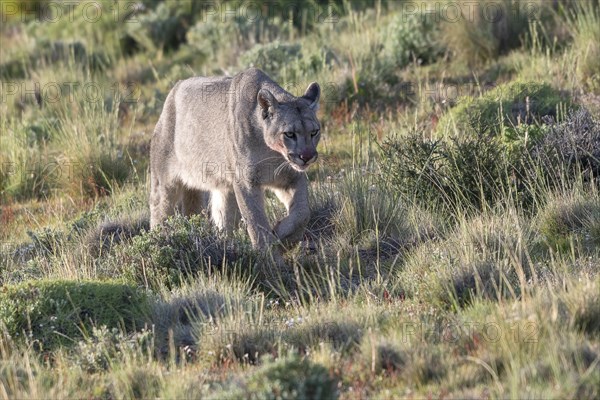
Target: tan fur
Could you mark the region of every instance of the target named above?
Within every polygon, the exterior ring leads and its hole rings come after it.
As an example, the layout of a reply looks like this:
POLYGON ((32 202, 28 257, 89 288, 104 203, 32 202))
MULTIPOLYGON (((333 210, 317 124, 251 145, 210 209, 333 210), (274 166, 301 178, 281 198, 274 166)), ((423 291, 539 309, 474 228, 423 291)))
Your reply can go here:
POLYGON ((260 70, 250 69, 232 77, 191 78, 177 83, 169 94, 154 132, 151 149, 151 227, 155 226, 178 210, 186 216, 210 208, 211 217, 217 227, 229 233, 236 228, 241 216, 245 221, 254 247, 263 248, 277 242, 294 243, 301 239, 310 214, 308 202, 308 186, 304 171, 318 158, 316 149, 320 136, 320 125, 316 115, 320 91, 318 84, 312 82, 303 97, 296 97, 285 91, 260 70), (286 207, 288 215, 271 228, 264 210, 264 193, 266 189, 273 190, 286 207))

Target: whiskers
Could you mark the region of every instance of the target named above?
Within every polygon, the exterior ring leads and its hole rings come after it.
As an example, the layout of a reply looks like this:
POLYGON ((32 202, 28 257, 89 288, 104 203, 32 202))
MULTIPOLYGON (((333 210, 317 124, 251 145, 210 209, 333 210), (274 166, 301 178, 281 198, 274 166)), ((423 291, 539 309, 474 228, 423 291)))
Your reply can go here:
POLYGON ((294 169, 290 166, 288 161, 286 160, 280 164, 280 165, 275 168, 274 172, 274 176, 275 178, 283 171, 287 168, 288 168, 292 170, 294 169))
POLYGON ((273 157, 268 157, 261 160, 254 165, 257 166, 264 162, 268 162, 267 161, 280 159, 283 157, 281 156, 271 156, 273 157))

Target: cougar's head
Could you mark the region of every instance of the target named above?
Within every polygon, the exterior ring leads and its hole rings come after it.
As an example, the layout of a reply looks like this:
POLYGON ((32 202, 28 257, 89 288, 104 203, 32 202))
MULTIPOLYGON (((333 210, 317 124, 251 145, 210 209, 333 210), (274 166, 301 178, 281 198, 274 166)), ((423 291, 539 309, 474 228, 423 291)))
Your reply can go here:
POLYGON ((264 138, 267 145, 272 149, 280 153, 296 171, 304 171, 318 159, 318 153, 316 148, 320 138, 320 124, 316 116, 320 94, 320 86, 314 81, 308 87, 304 95, 289 102, 279 103, 268 89, 261 89, 257 95, 258 104, 261 110, 261 114, 264 124, 264 138))

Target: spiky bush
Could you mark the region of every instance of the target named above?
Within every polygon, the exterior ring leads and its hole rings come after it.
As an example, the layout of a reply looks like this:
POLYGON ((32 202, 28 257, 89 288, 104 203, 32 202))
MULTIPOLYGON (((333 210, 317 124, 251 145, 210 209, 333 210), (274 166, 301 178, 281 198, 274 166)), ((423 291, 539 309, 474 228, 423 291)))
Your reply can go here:
POLYGON ((508 157, 497 142, 487 136, 446 138, 435 140, 424 138, 422 133, 412 133, 404 137, 388 137, 382 145, 382 157, 380 163, 382 180, 394 190, 411 199, 417 200, 425 204, 434 204, 443 208, 452 210, 461 209, 482 209, 510 192, 516 186, 510 179, 514 169, 508 157))
POLYGON ((531 172, 542 172, 547 184, 555 188, 565 178, 573 178, 581 173, 587 181, 597 181, 600 176, 600 121, 593 117, 590 112, 583 108, 571 113, 565 121, 549 126, 548 132, 539 142, 535 144, 531 152, 534 165, 531 172))

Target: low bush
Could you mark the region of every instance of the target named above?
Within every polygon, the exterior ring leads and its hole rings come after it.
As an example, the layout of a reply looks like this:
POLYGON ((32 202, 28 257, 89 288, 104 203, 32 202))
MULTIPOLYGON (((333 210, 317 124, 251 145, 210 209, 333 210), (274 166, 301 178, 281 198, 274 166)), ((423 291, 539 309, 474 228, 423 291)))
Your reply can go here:
POLYGON ((398 344, 382 339, 375 340, 372 336, 366 336, 361 346, 361 351, 365 362, 370 363, 373 371, 377 373, 388 372, 390 373, 402 370, 407 365, 408 357, 405 350, 401 348, 398 344))
POLYGON ((130 176, 132 169, 131 161, 120 151, 108 151, 91 155, 85 166, 80 172, 79 177, 84 193, 89 196, 95 196, 104 195, 113 193, 116 188, 125 183, 130 176))
POLYGON ((243 385, 234 387, 224 391, 214 393, 210 398, 246 398, 269 399, 286 399, 290 398, 301 399, 336 399, 340 396, 337 387, 337 379, 323 366, 295 355, 275 360, 263 360, 264 364, 261 368, 251 374, 243 385))
POLYGON ((132 286, 114 282, 84 282, 53 280, 43 280, 41 281, 31 281, 16 285, 4 286, 0 294, 0 320, 11 337, 34 343, 38 349, 51 350, 61 345, 70 345, 78 338, 91 334, 92 327, 105 325, 110 328, 122 329, 128 331, 142 327, 147 317, 148 305, 145 293, 132 286))
POLYGON ((172 217, 158 228, 145 232, 132 238, 130 242, 115 246, 114 253, 101 261, 105 263, 115 263, 124 274, 128 278, 143 285, 148 285, 152 287, 160 287, 164 285, 168 287, 177 286, 182 283, 182 278, 186 275, 193 275, 200 271, 207 271, 213 268, 220 269, 227 263, 233 263, 238 262, 250 271, 259 257, 252 249, 249 241, 240 239, 225 239, 204 215, 195 215, 189 218, 181 216, 172 217))
POLYGON ((252 393, 256 393, 257 397, 270 399, 287 398, 316 399, 314 398, 338 399, 337 381, 325 367, 298 356, 293 356, 267 363, 247 380, 247 389, 252 393))
POLYGON ((116 328, 109 329, 105 326, 97 327, 94 326, 87 337, 77 342, 73 352, 70 355, 70 361, 88 373, 95 373, 109 370, 110 366, 123 361, 128 357, 134 356, 143 357, 141 356, 151 357, 154 351, 153 344, 153 335, 151 331, 144 329, 138 332, 127 334, 116 328))
POLYGON ((213 61, 220 63, 230 64, 236 62, 236 55, 261 42, 268 43, 280 37, 285 37, 290 24, 282 24, 279 18, 267 18, 259 22, 241 17, 223 19, 218 16, 209 16, 197 22, 187 33, 187 41, 190 46, 201 52, 213 61), (226 52, 224 47, 224 43, 228 44, 226 52), (233 50, 234 54, 228 54, 233 50))
POLYGON ((89 254, 96 258, 100 257, 110 252, 115 245, 129 240, 145 231, 150 229, 148 214, 141 212, 126 215, 116 218, 107 219, 92 229, 90 229, 83 235, 83 242, 86 247, 89 254))
POLYGON ((240 46, 247 29, 253 27, 246 19, 232 18, 222 21, 220 17, 214 17, 198 21, 194 26, 190 28, 186 35, 188 44, 193 48, 201 52, 215 61, 222 50, 223 44, 226 43, 231 46, 240 46))
MULTIPOLYGON (((207 359, 220 364, 228 364, 232 362, 255 364, 259 362, 261 357, 270 354, 284 354, 290 348, 307 353, 319 348, 322 344, 326 344, 342 354, 350 354, 358 347, 364 335, 371 328, 380 326, 385 322, 386 316, 383 312, 373 316, 368 314, 368 309, 363 307, 342 306, 344 310, 352 309, 352 313, 347 315, 340 313, 339 307, 323 307, 299 316, 288 315, 283 318, 265 320, 261 323, 256 322, 259 310, 255 309, 238 310, 236 315, 231 314, 225 318, 217 319, 214 323, 209 321, 201 326, 196 324, 196 336, 198 340, 198 351, 207 359)), ((249 302, 253 307, 257 305, 249 302)))

